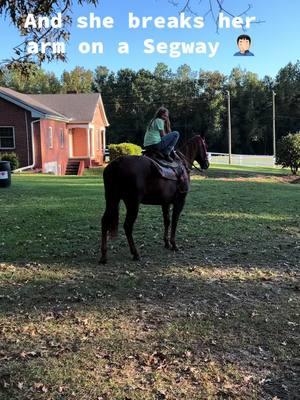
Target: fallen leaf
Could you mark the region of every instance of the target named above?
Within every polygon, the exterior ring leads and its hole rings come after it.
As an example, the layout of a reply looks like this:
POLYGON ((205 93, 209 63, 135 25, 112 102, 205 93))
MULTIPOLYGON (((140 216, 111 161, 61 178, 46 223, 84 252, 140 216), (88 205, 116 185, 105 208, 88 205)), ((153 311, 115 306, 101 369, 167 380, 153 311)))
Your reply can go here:
POLYGON ((246 376, 244 378, 244 382, 247 383, 248 383, 252 380, 253 376, 251 375, 246 376))

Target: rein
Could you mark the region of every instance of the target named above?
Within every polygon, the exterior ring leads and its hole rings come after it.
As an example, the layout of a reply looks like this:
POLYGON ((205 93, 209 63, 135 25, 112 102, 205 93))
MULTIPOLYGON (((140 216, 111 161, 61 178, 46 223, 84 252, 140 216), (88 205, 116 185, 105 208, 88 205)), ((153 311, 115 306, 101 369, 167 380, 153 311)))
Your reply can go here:
MULTIPOLYGON (((191 165, 191 167, 193 167, 201 173, 203 173, 203 170, 198 167, 195 165, 195 161, 193 161, 193 162, 186 157, 181 151, 177 150, 176 152, 181 155, 181 157, 189 164, 187 165, 191 165)), ((186 147, 188 143, 188 141, 187 141, 180 147, 182 148, 186 147)), ((193 170, 191 169, 193 168, 188 168, 189 171, 193 170)))
MULTIPOLYGON (((183 159, 189 164, 201 173, 203 173, 203 170, 198 167, 195 164, 195 160, 192 164, 191 160, 187 159, 185 155, 181 152, 177 150, 176 153, 180 154, 183 159)), ((193 168, 188 168, 189 171, 193 170, 191 169, 193 168)))

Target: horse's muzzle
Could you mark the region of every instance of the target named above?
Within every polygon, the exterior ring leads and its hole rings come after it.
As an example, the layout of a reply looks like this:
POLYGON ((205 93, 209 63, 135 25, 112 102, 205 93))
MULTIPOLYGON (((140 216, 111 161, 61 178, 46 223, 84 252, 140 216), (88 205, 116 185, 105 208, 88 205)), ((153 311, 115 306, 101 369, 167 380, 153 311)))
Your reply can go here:
POLYGON ((205 170, 209 168, 210 164, 208 160, 206 160, 202 163, 201 168, 205 170))

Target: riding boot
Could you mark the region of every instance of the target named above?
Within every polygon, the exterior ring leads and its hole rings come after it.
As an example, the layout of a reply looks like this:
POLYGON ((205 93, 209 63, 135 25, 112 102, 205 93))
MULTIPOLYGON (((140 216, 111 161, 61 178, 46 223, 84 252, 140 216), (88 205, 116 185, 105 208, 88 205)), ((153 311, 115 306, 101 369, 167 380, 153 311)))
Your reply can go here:
POLYGON ((172 157, 168 154, 165 155, 165 160, 172 163, 174 161, 172 157))
POLYGON ((170 154, 171 157, 175 160, 180 160, 180 158, 174 149, 173 149, 170 154))
POLYGON ((153 155, 155 157, 153 158, 164 159, 164 154, 159 151, 155 151, 153 155))
POLYGON ((156 150, 149 150, 144 153, 144 154, 150 158, 157 159, 164 159, 164 153, 163 155, 160 151, 156 150))

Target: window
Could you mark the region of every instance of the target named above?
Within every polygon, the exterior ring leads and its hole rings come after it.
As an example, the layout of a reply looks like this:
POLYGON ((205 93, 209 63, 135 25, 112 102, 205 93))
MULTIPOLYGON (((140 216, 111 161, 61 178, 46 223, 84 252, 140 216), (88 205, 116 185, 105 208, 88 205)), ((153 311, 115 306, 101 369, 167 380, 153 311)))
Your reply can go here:
POLYGON ((62 127, 60 130, 60 147, 63 148, 64 148, 64 130, 62 127))
POLYGON ((15 147, 15 134, 14 127, 0 127, 0 149, 14 149, 15 147))
POLYGON ((51 148, 52 150, 53 146, 53 134, 52 127, 49 127, 48 130, 48 138, 49 148, 51 148))

